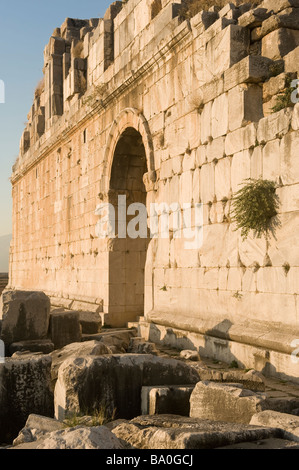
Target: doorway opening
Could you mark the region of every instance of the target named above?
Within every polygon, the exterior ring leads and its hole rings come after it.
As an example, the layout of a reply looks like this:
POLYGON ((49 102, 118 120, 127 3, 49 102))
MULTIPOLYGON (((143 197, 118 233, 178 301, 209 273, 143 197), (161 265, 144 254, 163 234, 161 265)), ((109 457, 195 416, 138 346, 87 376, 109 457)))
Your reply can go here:
MULTIPOLYGON (((134 227, 134 220, 139 213, 133 214, 129 207, 136 202, 146 208, 146 190, 143 180, 143 176, 147 171, 146 153, 141 134, 133 128, 128 127, 121 135, 116 146, 113 158, 111 173, 109 193, 109 203, 113 205, 115 213, 115 235, 109 253, 109 313, 113 319, 113 324, 119 326, 125 326, 128 321, 133 321, 144 313, 144 289, 145 281, 144 277, 147 247, 149 242, 149 237, 144 238, 140 236, 132 237, 127 229, 131 220, 134 227)), ((141 232, 137 224, 137 233, 141 232)))

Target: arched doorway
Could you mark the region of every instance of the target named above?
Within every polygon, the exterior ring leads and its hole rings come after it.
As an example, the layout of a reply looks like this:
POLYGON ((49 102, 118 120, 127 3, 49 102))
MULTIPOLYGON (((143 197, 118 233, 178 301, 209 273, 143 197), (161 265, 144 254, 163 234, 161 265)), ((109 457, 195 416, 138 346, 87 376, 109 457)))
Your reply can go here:
POLYGON ((137 316, 144 315, 144 277, 147 247, 149 242, 146 224, 146 190, 143 180, 144 175, 147 171, 147 163, 146 152, 142 136, 134 127, 127 127, 119 136, 115 148, 112 161, 108 197, 109 203, 113 205, 115 213, 115 237, 111 242, 109 254, 109 313, 113 318, 113 325, 123 326, 129 321, 135 320, 137 316), (145 210, 145 218, 143 218, 143 228, 136 224, 134 237, 130 234, 129 225, 133 226, 137 216, 141 215, 139 211, 135 212, 135 206, 131 205, 136 203, 145 210))

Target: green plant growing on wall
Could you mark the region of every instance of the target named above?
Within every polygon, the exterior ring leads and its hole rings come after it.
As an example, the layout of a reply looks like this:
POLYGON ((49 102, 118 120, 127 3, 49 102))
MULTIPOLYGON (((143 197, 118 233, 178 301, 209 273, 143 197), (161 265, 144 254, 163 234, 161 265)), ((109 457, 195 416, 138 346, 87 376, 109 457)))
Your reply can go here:
POLYGON ((237 299, 238 300, 242 300, 243 295, 238 291, 237 291, 231 296, 237 299))
POLYGON ((276 192, 278 186, 274 181, 259 179, 246 179, 246 184, 238 191, 233 196, 232 201, 231 220, 236 223, 236 230, 241 229, 241 235, 244 241, 252 230, 253 236, 257 238, 265 237, 267 244, 271 233, 275 238, 275 233, 276 229, 280 224, 278 213, 280 202, 279 198, 276 192))
POLYGON ((282 92, 277 95, 276 99, 276 103, 272 108, 272 112, 274 113, 279 111, 287 107, 291 107, 295 105, 292 103, 291 96, 294 90, 294 89, 291 85, 293 79, 289 76, 287 76, 285 80, 285 87, 282 91, 282 92))

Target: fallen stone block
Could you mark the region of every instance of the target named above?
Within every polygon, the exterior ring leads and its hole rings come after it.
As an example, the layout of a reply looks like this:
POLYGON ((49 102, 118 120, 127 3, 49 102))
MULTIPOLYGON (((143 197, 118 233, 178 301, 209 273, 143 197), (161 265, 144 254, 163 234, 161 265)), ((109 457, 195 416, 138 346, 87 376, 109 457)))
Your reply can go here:
POLYGON ((190 396, 194 388, 194 384, 183 386, 177 385, 165 387, 152 387, 150 386, 142 387, 141 396, 141 410, 143 415, 166 414, 175 414, 185 416, 189 416, 190 408, 190 396))
POLYGON ((113 434, 137 449, 211 449, 227 445, 256 440, 281 437, 281 432, 274 428, 268 428, 264 426, 255 426, 243 424, 222 422, 218 422, 174 415, 157 415, 153 416, 140 416, 129 421, 121 423, 112 429, 113 434))
POLYGON ((217 421, 222 421, 242 423, 248 424, 255 413, 266 408, 266 395, 258 392, 256 393, 249 390, 243 389, 241 384, 223 384, 204 381, 198 383, 195 387, 190 398, 190 416, 202 419, 211 419, 217 421))
POLYGON ((54 411, 54 400, 50 377, 51 361, 51 357, 47 355, 39 355, 34 353, 29 356, 23 356, 12 358, 6 358, 5 364, 0 364, 0 442, 10 443, 17 435, 21 428, 23 428, 29 415, 36 414, 53 417, 54 411))
POLYGON ((44 339, 47 335, 49 323, 50 307, 50 299, 43 292, 10 290, 5 290, 2 294, 1 300, 0 313, 2 309, 2 321, 1 338, 7 346, 15 342, 29 340, 44 339))
POLYGON ((149 342, 140 337, 135 337, 131 338, 130 343, 128 349, 128 353, 143 354, 150 354, 157 355, 158 353, 155 343, 149 342))
POLYGON ((142 386, 159 385, 175 385, 194 384, 199 381, 199 374, 195 369, 180 361, 158 357, 151 355, 129 354, 122 355, 90 356, 71 358, 64 362, 59 369, 58 378, 55 388, 55 419, 63 420, 67 416, 84 411, 85 414, 92 414, 104 405, 109 415, 116 413, 117 418, 129 419, 141 414, 141 392, 142 386))
POLYGON ((87 341, 94 340, 99 341, 103 343, 111 350, 113 354, 124 353, 128 352, 129 345, 132 338, 137 336, 137 331, 134 327, 133 329, 127 329, 105 330, 98 334, 94 335, 88 335, 86 334, 82 335, 82 342, 87 341))
POLYGON ((102 321, 100 316, 98 313, 82 311, 83 312, 79 312, 79 319, 82 329, 82 334, 96 334, 100 332, 101 331, 102 321))
POLYGON ((80 342, 82 336, 79 318, 79 312, 75 311, 71 311, 53 310, 50 315, 50 321, 49 332, 51 339, 54 344, 55 349, 59 349, 71 343, 80 342))
POLYGON ((251 419, 250 424, 261 426, 266 426, 278 428, 283 431, 283 437, 294 441, 299 442, 299 416, 297 416, 270 410, 264 410, 264 411, 254 414, 251 419))
POLYGON ((276 397, 270 396, 274 393, 268 392, 267 393, 267 409, 282 413, 293 414, 295 409, 298 409, 299 403, 299 398, 297 397, 286 396, 280 397, 276 397))
POLYGON ((184 359, 194 361, 199 361, 200 359, 198 352, 195 350, 184 350, 180 351, 180 357, 182 357, 184 359))
POLYGON ((9 347, 9 351, 10 355, 12 355, 17 352, 37 352, 45 354, 47 354, 51 353, 54 349, 54 345, 51 340, 47 339, 43 340, 33 340, 23 341, 12 343, 9 347))
POLYGON ((55 431, 60 430, 64 428, 64 424, 52 418, 34 414, 30 414, 28 418, 24 427, 19 433, 19 434, 13 442, 14 446, 21 444, 38 440, 46 434, 55 431))
POLYGON ((238 383, 242 384, 242 387, 249 390, 263 392, 265 391, 265 377, 261 373, 254 370, 250 370, 246 372, 241 370, 221 371, 210 369, 200 369, 200 376, 202 381, 208 381, 225 383, 238 383))
POLYGON ((51 378, 54 383, 57 379, 59 369, 62 363, 71 357, 77 357, 89 355, 95 356, 99 356, 105 354, 112 354, 111 350, 103 343, 98 341, 92 341, 72 343, 66 346, 61 349, 53 351, 51 354, 52 359, 51 372, 51 378))
POLYGON ((105 426, 87 427, 81 426, 77 426, 73 428, 57 430, 46 434, 34 442, 17 445, 12 449, 49 449, 53 450, 60 449, 74 449, 78 450, 83 449, 124 449, 125 447, 121 441, 105 426))

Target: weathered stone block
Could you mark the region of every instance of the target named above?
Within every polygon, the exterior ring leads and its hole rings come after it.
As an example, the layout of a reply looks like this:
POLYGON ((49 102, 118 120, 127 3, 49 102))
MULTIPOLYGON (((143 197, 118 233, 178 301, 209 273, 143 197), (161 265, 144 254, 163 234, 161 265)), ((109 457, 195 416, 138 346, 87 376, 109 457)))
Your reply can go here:
POLYGON ((0 441, 9 443, 16 437, 20 429, 24 426, 29 414, 33 413, 51 417, 54 411, 53 406, 53 392, 51 388, 50 376, 51 360, 50 356, 32 355, 15 358, 6 358, 5 364, 0 364, 0 381, 1 385, 0 392, 0 441))
POLYGON ((270 66, 273 62, 269 58, 253 55, 249 55, 237 63, 228 70, 224 72, 224 90, 226 91, 240 84, 245 83, 257 83, 261 82, 270 77, 270 66))
POLYGON ((60 55, 64 54, 66 45, 64 39, 59 37, 53 37, 53 35, 50 39, 48 53, 49 51, 49 55, 56 54, 60 55))
POLYGON ((211 133, 214 140, 218 137, 226 135, 228 128, 228 117, 229 111, 228 94, 222 94, 214 100, 212 107, 212 114, 211 116, 212 120, 211 124, 212 128, 212 132, 211 133))
POLYGON ((266 426, 283 430, 284 437, 290 439, 294 441, 299 442, 299 417, 297 416, 291 415, 270 410, 266 410, 257 413, 253 415, 249 424, 261 426, 266 426))
POLYGON ((82 341, 81 340, 81 332, 79 312, 73 311, 63 311, 60 310, 56 311, 52 311, 50 315, 50 321, 49 332, 52 342, 54 343, 55 349, 61 348, 68 344, 82 341))
POLYGON ((240 26, 231 24, 221 31, 207 43, 205 53, 205 63, 210 65, 209 66, 206 71, 206 82, 210 81, 214 76, 222 73, 241 60, 248 55, 249 47, 249 32, 247 29, 240 26))
POLYGON ((276 139, 268 142, 263 149, 263 178, 266 179, 277 181, 280 175, 280 139, 276 139))
POLYGON ((228 199, 230 197, 231 187, 231 158, 224 158, 220 159, 215 167, 215 194, 218 201, 220 201, 226 198, 228 199))
POLYGON ((82 357, 72 358, 64 362, 60 368, 55 389, 55 417, 62 420, 65 415, 78 412, 83 409, 88 411, 100 406, 104 402, 107 408, 107 412, 112 412, 115 407, 119 418, 129 418, 140 414, 141 406, 141 386, 158 385, 176 385, 188 383, 195 383, 199 380, 198 372, 191 367, 177 360, 170 360, 150 355, 130 354, 98 357, 82 357), (74 380, 76 383, 76 387, 71 386, 74 380))
POLYGON ((262 88, 257 85, 240 85, 235 87, 228 92, 228 96, 229 110, 228 114, 229 124, 229 130, 232 131, 244 126, 245 126, 251 122, 258 122, 263 117, 262 96, 262 88))
POLYGON ((242 384, 243 388, 254 391, 260 391, 264 392, 266 387, 265 386, 265 377, 259 372, 252 370, 245 372, 241 370, 220 371, 220 370, 207 369, 201 371, 201 381, 224 382, 237 383, 242 384))
POLYGON ((51 371, 51 379, 55 382, 58 376, 58 372, 61 365, 65 361, 71 357, 78 356, 84 356, 88 355, 95 356, 99 356, 112 353, 111 349, 102 342, 94 340, 89 340, 91 341, 87 341, 76 343, 72 343, 65 346, 61 349, 56 350, 51 353, 52 360, 51 371))
POLYGON ((241 151, 252 148, 256 145, 256 127, 254 123, 253 123, 246 126, 236 130, 227 134, 225 142, 225 151, 226 155, 232 155, 241 151))
POLYGON ((199 361, 200 359, 200 357, 197 351, 195 350, 182 350, 180 353, 180 357, 181 357, 186 360, 199 361))
POLYGON ((276 429, 263 426, 256 426, 243 424, 218 422, 208 419, 203 420, 189 417, 182 417, 174 415, 156 415, 154 416, 142 416, 135 418, 127 423, 124 422, 117 425, 112 431, 118 438, 124 440, 135 448, 142 449, 210 449, 219 447, 223 445, 253 440, 265 439, 271 437, 280 437, 281 433, 276 429))
POLYGON ((265 20, 269 17, 270 13, 271 12, 268 12, 266 8, 257 8, 253 10, 250 10, 242 14, 238 19, 238 23, 239 25, 244 27, 248 27, 251 29, 255 27, 260 26, 264 20, 265 20))
POLYGON ((299 47, 296 47, 295 49, 290 52, 286 55, 284 57, 285 72, 287 73, 292 72, 298 72, 299 70, 299 47))
POLYGON ((212 102, 208 102, 204 107, 201 114, 201 124, 200 128, 201 138, 201 143, 204 144, 208 143, 210 141, 212 134, 211 124, 212 114, 212 102))
POLYGON ((249 424, 252 417, 256 412, 261 411, 265 405, 266 395, 261 393, 255 393, 249 390, 243 389, 240 384, 222 384, 205 381, 197 383, 190 397, 190 416, 194 418, 207 419, 212 419, 216 421, 221 421, 243 423, 249 424))
POLYGON ((267 81, 263 84, 263 100, 266 101, 270 100, 274 95, 276 95, 283 90, 286 86, 286 80, 287 76, 286 73, 282 73, 277 76, 273 77, 272 77, 267 81))
POLYGON ((16 352, 22 352, 27 351, 34 352, 38 352, 42 353, 47 354, 51 353, 54 349, 54 344, 48 339, 44 339, 46 340, 32 340, 17 342, 10 344, 9 349, 9 351, 11 355, 15 353, 16 352))
POLYGON ((158 351, 156 348, 155 343, 149 342, 144 340, 144 338, 140 337, 133 337, 135 338, 131 338, 130 343, 128 349, 128 353, 139 354, 149 354, 158 355, 158 351))
POLYGON ((6 290, 2 294, 1 300, 2 308, 2 325, 1 338, 6 345, 19 341, 28 340, 42 339, 46 337, 48 331, 50 310, 50 299, 43 292, 6 290))
POLYGON ((215 182, 214 163, 210 163, 202 166, 200 174, 200 188, 201 200, 203 204, 205 204, 211 201, 213 201, 215 193, 215 182))
POLYGON ((34 414, 30 414, 26 422, 24 428, 20 432, 16 439, 14 439, 13 444, 15 446, 25 443, 29 442, 33 442, 42 437, 46 434, 58 430, 63 429, 64 424, 52 418, 34 414))
POLYGON ((282 110, 272 114, 260 120, 258 124, 257 133, 257 139, 260 144, 265 143, 276 138, 282 137, 284 135, 288 132, 291 121, 292 116, 292 112, 290 108, 284 108, 282 110))
POLYGON ((143 415, 166 414, 174 414, 184 416, 189 416, 190 406, 189 399, 190 401, 190 396, 194 388, 194 385, 189 386, 184 386, 155 387, 148 386, 142 387, 141 396, 141 410, 143 415))
POLYGON ((254 179, 257 179, 262 177, 263 173, 263 161, 262 150, 261 146, 256 146, 253 150, 250 161, 250 177, 254 179))
POLYGON ((299 16, 299 10, 296 8, 289 8, 288 10, 280 12, 279 14, 273 14, 263 22, 260 31, 260 36, 264 36, 269 33, 280 28, 287 28, 295 30, 299 29, 299 22, 298 24, 299 16))
POLYGON ((297 162, 297 155, 298 150, 299 140, 298 132, 287 133, 281 140, 280 151, 280 173, 282 180, 283 184, 289 185, 290 184, 298 183, 299 179, 299 166, 297 162))
POLYGON ((262 56, 267 57, 273 60, 277 60, 282 58, 299 45, 299 31, 285 28, 281 28, 271 32, 262 38, 262 56))
POLYGON ((14 449, 51 449, 49 450, 66 449, 78 450, 83 449, 91 449, 95 450, 102 449, 124 449, 125 447, 121 441, 105 426, 78 426, 67 429, 63 429, 54 431, 38 436, 38 439, 30 443, 20 444, 14 447, 14 449))
POLYGON ((277 13, 287 8, 294 7, 298 8, 299 6, 299 1, 297 0, 263 0, 263 1, 260 6, 261 8, 265 8, 270 12, 277 13))
POLYGON ((79 321, 82 328, 82 333, 85 334, 95 334, 100 332, 101 330, 102 322, 101 318, 99 314, 94 312, 86 312, 80 311, 79 314, 79 321))

